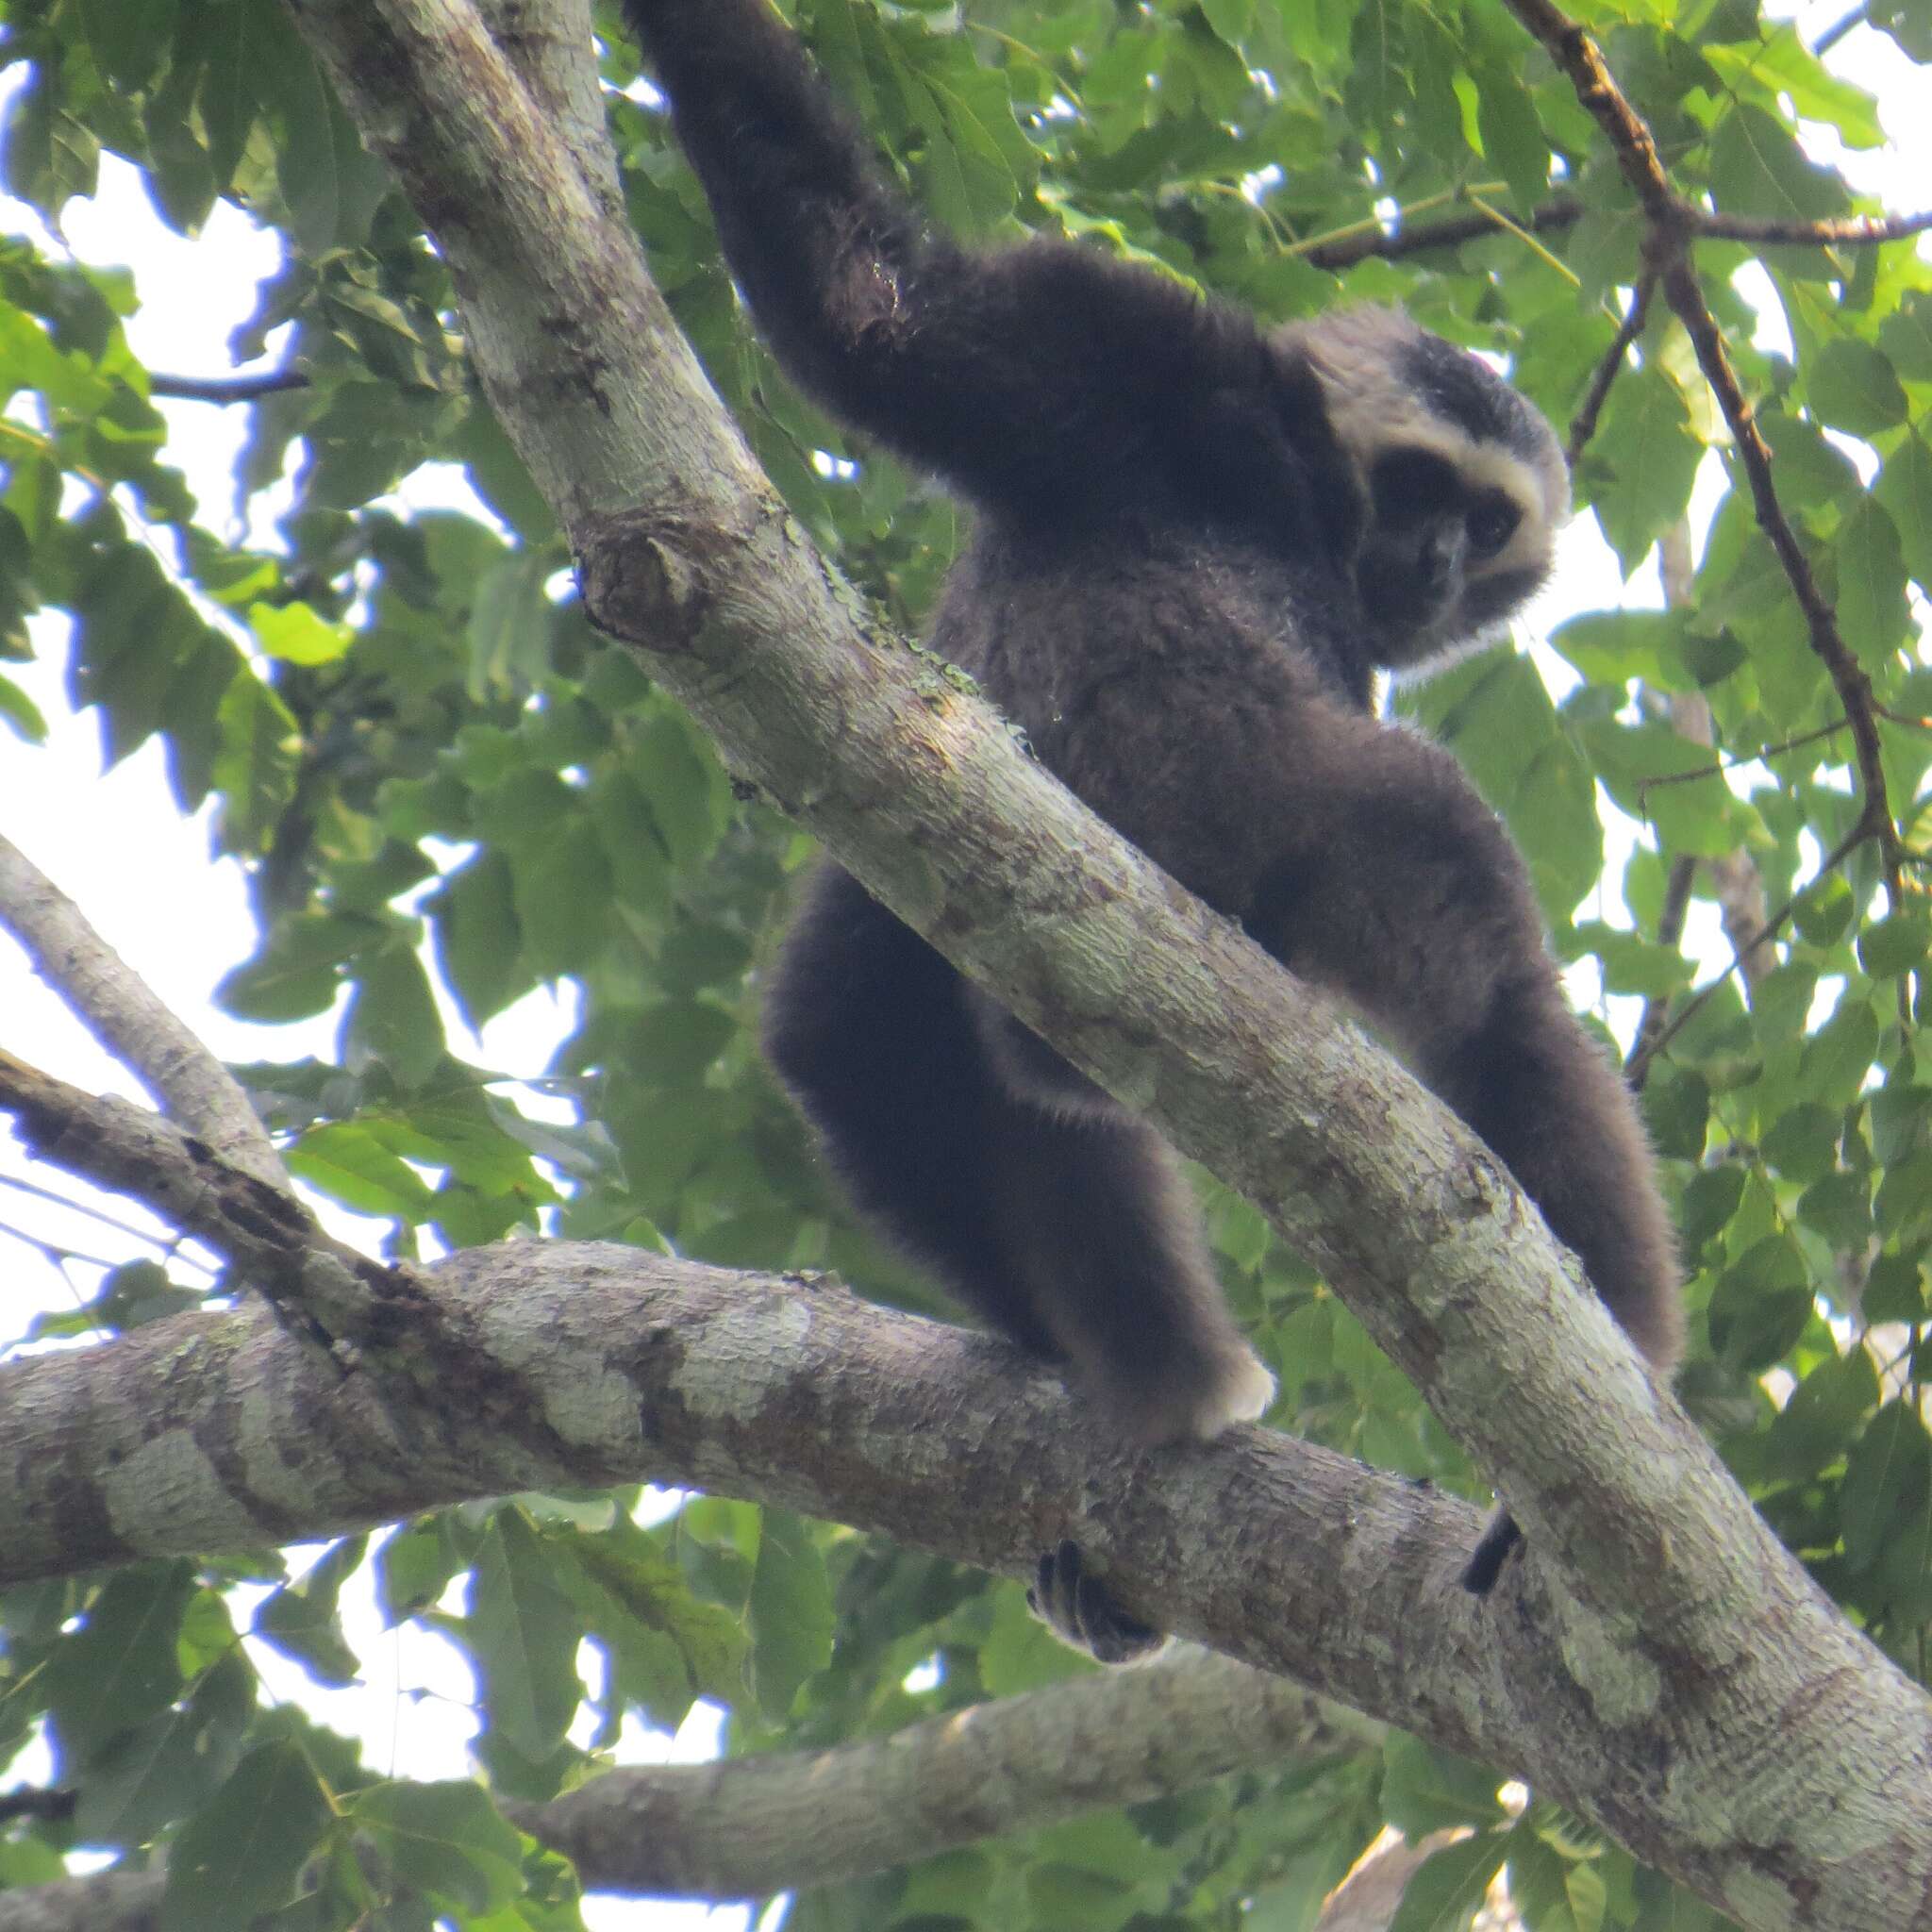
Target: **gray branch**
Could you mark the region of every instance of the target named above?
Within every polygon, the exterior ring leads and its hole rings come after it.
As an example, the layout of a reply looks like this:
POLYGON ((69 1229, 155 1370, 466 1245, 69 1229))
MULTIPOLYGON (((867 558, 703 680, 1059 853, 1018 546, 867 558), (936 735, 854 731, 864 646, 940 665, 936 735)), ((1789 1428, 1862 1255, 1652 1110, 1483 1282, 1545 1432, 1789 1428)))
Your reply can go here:
POLYGON ((1063 1534, 1091 1549, 1129 1610, 1374 1717, 1526 1777, 1545 1795, 1598 1816, 1630 1847, 1756 1927, 1924 1928, 1932 1846, 1932 1747, 1924 1703, 1760 1537, 1756 1552, 1739 1551, 1729 1521, 1685 1522, 1708 1564, 1704 1593, 1647 1618, 1596 1613, 1551 1565, 1523 1566, 1485 1603, 1454 1584, 1478 1519, 1473 1507, 1273 1431, 1243 1426, 1212 1445, 1131 1454, 1006 1343, 868 1306, 830 1284, 746 1275, 603 1244, 515 1242, 454 1257, 428 1273, 442 1329, 479 1353, 452 1362, 444 1389, 335 1370, 256 1308, 153 1324, 102 1347, 0 1364, 0 1585, 153 1556, 313 1539, 490 1494, 652 1481, 783 1505, 1016 1576, 1063 1534), (1775 1905, 1793 1884, 1814 1898, 1808 1921, 1775 1905), (477 1378, 501 1399, 487 1413, 470 1393, 477 1378))
POLYGON ((823 1751, 725 1759, 708 1766, 617 1770, 549 1804, 506 1807, 515 1824, 570 1857, 590 1887, 622 1892, 750 1897, 846 1880, 988 1838, 1040 1829, 1090 1810, 1176 1793, 1227 1772, 1266 1766, 1298 1755, 1374 1745, 1380 1729, 1298 1689, 1203 1651, 1183 1651, 1129 1673, 1086 1677, 909 1725, 891 1735, 823 1751))
MULTIPOLYGON (((1184 1792, 1208 1778, 1300 1755, 1377 1747, 1381 1728, 1298 1689, 1209 1653, 1186 1649, 1134 1672, 1085 1677, 911 1724, 893 1734, 821 1751, 782 1752, 697 1765, 617 1769, 548 1804, 507 1803, 505 1811, 522 1829, 569 1857, 590 1890, 734 1899, 849 1880, 987 1838, 1042 1827, 1099 1807, 1184 1792)), ((145 1874, 117 1873, 0 1893, 0 1932, 151 1932, 165 1878, 159 1866, 145 1874)))
POLYGON ((288 1186, 279 1158, 246 1095, 223 1065, 97 932, 79 908, 4 836, 0 836, 0 923, 21 942, 39 975, 58 993, 93 1037, 139 1077, 160 1107, 235 1166, 274 1186, 288 1186))

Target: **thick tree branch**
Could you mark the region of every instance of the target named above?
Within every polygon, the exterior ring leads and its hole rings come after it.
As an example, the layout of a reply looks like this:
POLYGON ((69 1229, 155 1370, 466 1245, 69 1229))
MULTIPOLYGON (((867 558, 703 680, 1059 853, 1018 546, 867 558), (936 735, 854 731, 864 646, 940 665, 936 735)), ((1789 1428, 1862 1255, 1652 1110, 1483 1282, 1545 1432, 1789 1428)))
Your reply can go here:
POLYGON ((1701 1591, 1648 1624, 1595 1613, 1545 1567, 1515 1567, 1487 1604, 1453 1583, 1477 1517, 1470 1507, 1261 1428, 1241 1427, 1211 1446, 1129 1455, 1003 1343, 865 1306, 838 1289, 726 1272, 606 1245, 517 1243, 454 1257, 432 1272, 447 1327, 477 1335, 524 1392, 525 1415, 485 1421, 463 1400, 335 1373, 257 1310, 153 1324, 98 1350, 33 1357, 0 1369, 0 1582, 125 1558, 317 1537, 478 1494, 654 1480, 785 1504, 1012 1574, 1029 1574, 1037 1549, 1070 1532, 1111 1563, 1130 1608, 1375 1716, 1529 1777, 1542 1793, 1596 1814, 1634 1849, 1756 1926, 1932 1925, 1932 1733, 1924 1702, 1781 1557, 1767 1533, 1740 1551, 1724 1511, 1678 1526, 1707 1556, 1701 1591), (1765 1907, 1793 1882, 1821 1904, 1807 1919, 1765 1907), (1847 1807, 1861 1818, 1856 1856, 1832 1854, 1847 1807), (1826 1794, 1811 1814, 1795 1764, 1826 1794))
POLYGON ((0 836, 0 922, 20 941, 36 970, 94 1037, 141 1079, 158 1105, 236 1167, 275 1187, 288 1184, 279 1158, 245 1093, 209 1051, 125 963, 70 899, 8 841, 0 836))
MULTIPOLYGON (((1091 1675, 916 1723, 890 1735, 821 1751, 789 1751, 704 1763, 617 1769, 548 1804, 507 1803, 503 1809, 521 1829, 569 1857, 589 1890, 729 1899, 850 1880, 988 1838, 1041 1829, 1096 1808, 1175 1794, 1228 1772, 1264 1768, 1294 1757, 1376 1748, 1382 1727, 1246 1666, 1190 1647, 1130 1673, 1091 1675)), ((117 1873, 0 1893, 0 1932, 146 1932, 158 1911, 165 1875, 158 1866, 149 1874, 117 1873)))
MULTIPOLYGON (((913 1724, 892 1734, 828 1750, 726 1759, 706 1766, 618 1770, 546 1805, 507 1807, 515 1824, 570 1857, 588 1886, 602 1890, 747 1898, 849 1879, 985 1839, 1041 1828, 1090 1810, 1179 1792, 1227 1772, 1375 1743, 1380 1727, 1229 1659, 1191 1649, 1119 1675, 1089 1676, 913 1724)), ((10 1931, 0 1901, 0 1932, 10 1931)))

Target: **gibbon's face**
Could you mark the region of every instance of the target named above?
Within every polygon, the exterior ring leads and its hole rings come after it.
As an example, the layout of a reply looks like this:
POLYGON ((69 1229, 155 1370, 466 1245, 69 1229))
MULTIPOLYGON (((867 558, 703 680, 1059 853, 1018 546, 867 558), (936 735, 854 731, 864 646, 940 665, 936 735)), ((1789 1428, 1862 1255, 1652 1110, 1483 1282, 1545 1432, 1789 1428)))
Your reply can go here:
POLYGON ((1549 571, 1555 538, 1570 508, 1567 470, 1553 432, 1541 414, 1486 364, 1391 310, 1360 308, 1294 326, 1291 337, 1322 378, 1334 431, 1359 469, 1366 511, 1355 569, 1374 663, 1397 671, 1486 641, 1540 587, 1549 571))

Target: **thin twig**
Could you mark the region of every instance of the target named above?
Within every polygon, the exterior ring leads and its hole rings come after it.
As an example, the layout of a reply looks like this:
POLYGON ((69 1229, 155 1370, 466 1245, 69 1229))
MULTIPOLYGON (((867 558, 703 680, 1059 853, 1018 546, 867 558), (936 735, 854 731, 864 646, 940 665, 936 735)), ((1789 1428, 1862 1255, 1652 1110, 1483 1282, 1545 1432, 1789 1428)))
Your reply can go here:
MULTIPOLYGON (((1657 944, 1674 949, 1681 942, 1695 875, 1696 860, 1685 854, 1672 859, 1657 924, 1657 944)), ((1647 997, 1633 1045, 1625 1062, 1626 1081, 1634 1091, 1641 1091, 1648 1068, 1660 1043, 1669 1018, 1670 997, 1666 994, 1647 997)))
MULTIPOLYGON (((1450 247, 1495 234, 1497 224, 1489 213, 1460 214, 1429 224, 1406 221, 1392 230, 1383 226, 1379 218, 1372 218, 1303 243, 1294 251, 1322 270, 1338 271, 1371 258, 1396 259, 1426 251, 1450 247)), ((1580 203, 1565 197, 1540 205, 1515 225, 1538 234, 1560 231, 1574 224, 1584 211, 1580 203)))
POLYGON ((1932 210, 1894 216, 1853 216, 1809 220, 1795 220, 1729 214, 1690 208, 1688 225, 1697 239, 1731 240, 1754 243, 1830 246, 1886 242, 1911 238, 1932 229, 1932 210))
POLYGON ((311 386, 310 375, 296 370, 281 370, 254 375, 242 375, 225 377, 198 377, 150 373, 149 389, 151 395, 223 405, 255 401, 272 393, 303 390, 311 386))
POLYGON ((1656 275, 1646 272, 1639 280, 1613 341, 1597 367, 1585 401, 1571 424, 1565 453, 1568 464, 1573 470, 1596 428, 1601 412, 1616 378, 1645 325, 1649 304, 1656 286, 1656 275))
POLYGON ((1844 641, 1802 546, 1777 498, 1771 473, 1772 458, 1690 261, 1690 245, 1702 221, 1674 192, 1648 125, 1623 92, 1588 33, 1549 0, 1506 0, 1510 9, 1545 48, 1608 138, 1621 170, 1646 215, 1645 258, 1692 343, 1701 369, 1719 404, 1748 481, 1758 524, 1771 542, 1806 619, 1811 648, 1827 669, 1854 735, 1857 763, 1866 806, 1859 825, 1880 843, 1882 866, 1894 907, 1902 902, 1898 840, 1889 806, 1871 680, 1844 641))
POLYGON ((1853 8, 1822 32, 1812 44, 1811 51, 1814 56, 1821 58, 1857 27, 1867 22, 1869 9, 1865 0, 1860 0, 1860 4, 1853 8))
POLYGON ((177 1257, 212 1274, 213 1270, 182 1248, 181 1236, 146 1230, 108 1213, 94 1205, 36 1184, 19 1175, 0 1173, 0 1185, 89 1218, 173 1257, 177 1257))
POLYGON ((1856 849, 1878 836, 1869 800, 1864 813, 1849 834, 1826 856, 1814 875, 1790 896, 1743 946, 1735 949, 1731 959, 1715 977, 1694 992, 1646 1049, 1634 1050, 1626 1069, 1626 1078, 1640 1087, 1653 1058, 1674 1039, 1744 961, 1747 955, 1776 937, 1807 892, 1838 869, 1856 849))
POLYGON ((1849 728, 1849 721, 1842 718, 1744 755, 1720 758, 1707 764, 1681 772, 1655 774, 1645 777, 1640 785, 1638 796, 1641 807, 1650 790, 1700 781, 1723 775, 1726 772, 1779 757, 1849 728))
POLYGON ((1571 268, 1537 239, 1531 231, 1473 190, 1468 197, 1478 212, 1496 226, 1523 242, 1534 256, 1576 288, 1581 288, 1581 279, 1571 268))

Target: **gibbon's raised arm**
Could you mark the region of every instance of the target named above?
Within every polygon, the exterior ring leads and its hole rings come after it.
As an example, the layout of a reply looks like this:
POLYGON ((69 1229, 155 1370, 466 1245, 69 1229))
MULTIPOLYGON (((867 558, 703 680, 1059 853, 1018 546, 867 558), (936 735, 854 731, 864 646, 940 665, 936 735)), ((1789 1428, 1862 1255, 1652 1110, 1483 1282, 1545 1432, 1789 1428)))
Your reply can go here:
POLYGON ((934 231, 876 167, 865 138, 829 94, 799 42, 764 0, 626 0, 626 12, 671 103, 674 126, 711 206, 728 263, 763 335, 790 374, 838 416, 977 496, 1013 509, 1034 499, 1060 513, 1086 493, 1102 508, 1162 477, 1192 491, 1206 470, 1230 502, 1274 503, 1276 516, 1308 513, 1308 492, 1292 438, 1326 425, 1313 375, 1296 393, 1249 316, 1204 300, 1180 283, 1060 241, 974 252, 934 231))

